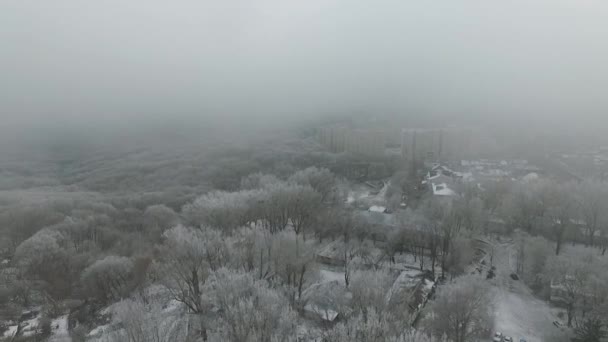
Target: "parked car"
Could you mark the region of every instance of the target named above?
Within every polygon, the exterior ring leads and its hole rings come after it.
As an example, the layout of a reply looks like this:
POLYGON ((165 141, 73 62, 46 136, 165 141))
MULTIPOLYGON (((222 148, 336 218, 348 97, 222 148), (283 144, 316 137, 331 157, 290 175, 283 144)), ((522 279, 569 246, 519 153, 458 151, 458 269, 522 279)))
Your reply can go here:
POLYGON ((527 342, 524 338, 520 338, 520 342, 527 342))
POLYGON ((509 336, 505 336, 503 341, 506 342, 513 342, 513 338, 509 336))
POLYGON ((519 276, 515 273, 513 273, 509 276, 514 280, 519 280, 519 276))
POLYGON ((503 334, 500 332, 496 332, 492 341, 495 342, 503 342, 503 334))

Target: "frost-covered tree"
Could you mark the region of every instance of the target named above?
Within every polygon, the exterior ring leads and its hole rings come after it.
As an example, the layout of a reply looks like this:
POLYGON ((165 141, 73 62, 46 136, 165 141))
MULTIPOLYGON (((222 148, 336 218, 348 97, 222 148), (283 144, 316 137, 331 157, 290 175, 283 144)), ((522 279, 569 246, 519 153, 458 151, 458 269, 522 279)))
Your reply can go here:
POLYGON ((154 205, 147 207, 143 214, 144 218, 143 217, 144 225, 146 230, 159 235, 165 230, 170 228, 178 223, 179 218, 173 209, 161 204, 162 205, 154 205))
POLYGON ((483 336, 493 327, 492 304, 489 287, 481 277, 469 275, 458 279, 454 282, 441 287, 437 294, 437 298, 431 307, 431 318, 429 324, 434 336, 446 336, 450 339, 456 342, 464 342, 474 340, 483 336))
POLYGON ((363 320, 361 316, 356 319, 352 320, 345 324, 338 324, 335 328, 323 333, 323 341, 328 342, 365 342, 369 341, 386 342, 449 342, 445 337, 441 338, 434 338, 416 330, 407 330, 404 332, 392 333, 388 331, 384 332, 378 331, 386 327, 386 322, 370 321, 363 320))
POLYGON ((385 270, 360 270, 352 272, 349 288, 352 294, 352 308, 357 312, 367 314, 370 309, 374 309, 376 313, 384 313, 388 307, 390 289, 394 281, 395 277, 385 270))
POLYGON ((211 335, 218 341, 249 342, 265 342, 294 341, 297 316, 291 308, 287 299, 274 289, 268 287, 266 282, 255 279, 251 273, 238 273, 225 269, 214 273, 211 282, 212 293, 210 295, 219 315, 218 327, 211 335))
POLYGON ((115 305, 113 319, 115 323, 123 328, 109 335, 112 342, 183 342, 189 341, 188 336, 188 320, 184 320, 182 315, 174 313, 167 313, 159 303, 155 302, 145 302, 140 299, 127 299, 115 305))
POLYGON ((489 181, 483 182, 481 186, 484 190, 480 195, 484 205, 484 209, 488 210, 489 213, 495 213, 499 208, 501 204, 509 193, 513 185, 510 181, 503 180, 499 181, 489 181))
POLYGON ((97 298, 104 300, 110 300, 122 298, 130 291, 135 284, 133 279, 134 263, 130 258, 115 256, 108 256, 95 262, 84 270, 82 274, 82 281, 88 293, 97 298))
POLYGON ((567 326, 572 326, 574 320, 577 315, 584 306, 584 301, 587 295, 587 286, 594 269, 590 259, 584 260, 577 258, 562 256, 553 256, 547 263, 545 276, 552 285, 559 290, 559 296, 565 306, 567 317, 567 326))
POLYGON ((274 175, 269 174, 257 173, 248 175, 241 180, 241 188, 245 190, 259 189, 263 189, 278 183, 281 183, 282 181, 274 175))
POLYGON ((608 335, 608 330, 606 327, 606 323, 603 319, 594 317, 592 318, 587 318, 580 324, 575 328, 575 333, 576 337, 571 340, 574 342, 600 342, 604 340, 608 335))
MULTIPOLYGON (((583 292, 586 294, 583 300, 582 314, 586 317, 598 317, 603 318, 608 317, 608 288, 606 285, 608 282, 608 274, 600 272, 593 272, 587 281, 586 288, 583 292)), ((608 262, 604 261, 603 263, 594 265, 596 267, 603 269, 608 269, 608 262)))
POLYGON ((256 192, 256 196, 250 201, 251 205, 249 213, 250 220, 254 222, 260 221, 268 230, 274 233, 284 230, 290 224, 298 235, 311 226, 318 214, 321 202, 320 195, 309 186, 304 186, 296 184, 290 184, 283 182, 277 182, 266 186, 265 188, 256 192))
POLYGON ((201 227, 201 237, 205 244, 205 261, 211 270, 216 270, 225 266, 230 262, 231 254, 230 256, 227 240, 219 231, 206 227, 201 227))
POLYGON ((608 224, 608 185, 603 182, 586 181, 578 186, 576 199, 578 200, 580 215, 584 222, 585 226, 584 232, 586 239, 585 244, 591 246, 595 245, 595 239, 596 233, 602 229, 602 227, 608 224))
POLYGON ((182 210, 185 216, 190 223, 196 226, 205 225, 225 231, 231 230, 247 224, 252 219, 249 217, 252 201, 258 200, 260 190, 245 190, 247 191, 231 192, 217 191, 211 192, 197 198, 194 202, 187 205, 182 210))
POLYGON ((255 272, 261 280, 265 278, 271 273, 270 264, 270 260, 272 253, 272 244, 273 236, 269 231, 258 226, 251 228, 242 228, 236 231, 231 237, 229 246, 231 259, 231 268, 245 272, 255 272))
POLYGON ((548 192, 547 209, 546 214, 551 233, 556 242, 555 254, 559 255, 561 251, 564 238, 566 235, 568 228, 572 226, 572 220, 577 220, 577 205, 575 196, 576 185, 572 183, 566 184, 554 184, 548 192))
POLYGON ((331 171, 325 168, 310 167, 306 169, 298 171, 289 178, 289 182, 305 186, 309 186, 320 195, 321 202, 332 202, 337 200, 337 182, 335 177, 331 171))
POLYGON ((545 269, 547 261, 552 254, 553 248, 548 240, 542 237, 532 237, 525 233, 516 239, 516 243, 517 253, 515 254, 516 270, 523 279, 533 290, 538 291, 542 290, 544 285, 543 273, 545 269))
POLYGON ((451 244, 450 249, 445 266, 447 270, 452 278, 460 275, 464 274, 467 268, 473 261, 475 257, 475 248, 471 245, 471 241, 461 237, 457 237, 451 244))
POLYGON ((28 205, 30 206, 18 205, 20 206, 11 207, 0 214, 0 226, 6 230, 6 234, 10 241, 13 249, 28 238, 31 237, 42 228, 63 221, 64 215, 57 211, 50 205, 28 205))
POLYGON ((38 282, 43 282, 50 293, 56 296, 62 296, 69 293, 72 283, 72 272, 70 256, 66 238, 59 232, 51 229, 46 228, 41 230, 26 240, 17 247, 15 254, 15 259, 18 265, 24 272, 28 280, 38 282))
POLYGON ((311 243, 305 244, 298 243, 297 238, 293 233, 284 233, 273 237, 271 254, 270 259, 271 274, 280 279, 290 293, 292 300, 300 297, 305 285, 309 285, 317 273, 317 269, 314 263, 314 248, 312 248, 311 243))
POLYGON ((292 186, 290 189, 290 193, 288 201, 288 208, 289 218, 296 236, 296 240, 303 233, 314 223, 320 209, 322 198, 315 190, 308 186, 292 186))
POLYGON ((230 239, 231 267, 237 270, 254 273, 258 279, 272 279, 277 280, 286 287, 292 301, 300 297, 302 291, 316 278, 317 270, 314 261, 314 242, 296 243, 295 233, 286 231, 278 234, 273 234, 262 228, 257 227, 238 230, 230 239))
POLYGON ((531 184, 514 184, 510 187, 510 191, 505 194, 498 209, 500 215, 511 228, 521 228, 529 233, 534 230, 539 217, 543 217, 548 207, 549 191, 554 184, 544 181, 537 181, 531 184))
POLYGON ((387 313, 378 313, 374 307, 367 309, 360 313, 350 318, 345 322, 339 324, 323 333, 323 341, 332 342, 347 342, 351 341, 364 342, 376 342, 399 341, 399 337, 406 327, 401 327, 402 323, 395 319, 387 313))
POLYGON ((203 231, 182 226, 177 226, 163 233, 164 241, 161 247, 162 259, 159 264, 159 271, 165 285, 175 300, 185 304, 193 313, 203 313, 205 309, 202 302, 203 286, 208 276, 210 268, 208 261, 208 254, 207 243, 203 231))
POLYGON ((293 191, 289 185, 285 183, 277 183, 269 186, 263 190, 257 197, 254 205, 255 217, 260 219, 262 223, 270 232, 275 233, 283 230, 289 225, 290 205, 290 199, 291 201, 293 191))
POLYGON ((448 269, 448 259, 453 249, 453 243, 460 235, 467 222, 466 210, 463 209, 463 205, 456 203, 430 201, 424 209, 424 214, 430 222, 429 223, 431 243, 439 243, 434 247, 433 255, 437 255, 437 248, 441 253, 441 278, 445 278, 445 273, 448 269), (433 240, 439 237, 439 241, 433 240))

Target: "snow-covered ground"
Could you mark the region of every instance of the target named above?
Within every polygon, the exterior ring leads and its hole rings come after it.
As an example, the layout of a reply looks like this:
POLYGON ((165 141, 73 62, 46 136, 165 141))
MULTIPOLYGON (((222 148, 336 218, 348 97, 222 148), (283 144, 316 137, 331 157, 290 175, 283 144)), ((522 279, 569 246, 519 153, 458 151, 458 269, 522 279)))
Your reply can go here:
POLYGON ((496 299, 496 330, 502 332, 506 335, 511 336, 517 341, 523 337, 529 342, 543 342, 552 330, 559 330, 552 323, 556 318, 552 309, 544 302, 529 295, 523 295, 520 293, 515 293, 499 288, 496 299))
POLYGON ((351 184, 348 189, 346 201, 348 204, 352 204, 356 202, 363 204, 366 206, 379 205, 381 206, 386 204, 386 200, 385 196, 388 189, 389 183, 385 182, 383 186, 377 194, 372 194, 373 189, 366 185, 362 184, 351 184))
POLYGON ((328 282, 335 281, 339 282, 341 284, 345 284, 345 275, 343 271, 329 270, 331 269, 325 268, 324 269, 320 269, 319 273, 319 277, 320 277, 319 283, 324 283, 328 282))
MULTIPOLYGON (((40 308, 38 307, 27 312, 24 312, 24 314, 30 314, 30 319, 22 321, 20 324, 21 325, 20 336, 32 336, 38 332, 38 328, 40 319, 41 318, 39 312, 40 308)), ((9 338, 15 336, 18 329, 17 321, 14 325, 9 325, 7 330, 4 333, 2 337, 9 338)))
MULTIPOLYGON (((47 342, 70 342, 71 340, 68 329, 68 315, 63 315, 52 320, 51 325, 52 333, 47 342)), ((21 322, 21 329, 20 336, 31 336, 40 333, 39 325, 40 323, 41 315, 35 311, 36 312, 35 316, 28 320, 21 322)), ((2 337, 9 338, 14 337, 18 329, 18 324, 8 326, 8 330, 4 332, 2 337)))
MULTIPOLYGON (((416 278, 420 276, 422 272, 419 269, 419 263, 418 259, 414 260, 413 254, 403 253, 395 255, 395 263, 391 263, 388 259, 382 261, 378 263, 378 266, 395 271, 402 272, 412 278, 416 278)), ((342 267, 337 267, 326 265, 321 265, 319 272, 319 283, 324 283, 334 281, 344 284, 345 282, 344 275, 344 271, 342 267)), ((430 269, 431 262, 429 257, 425 257, 424 270, 430 269)), ((440 266, 436 265, 435 270, 438 275, 441 271, 440 266)))
POLYGON ((95 327, 95 328, 88 333, 88 337, 91 338, 98 338, 102 336, 107 332, 112 330, 109 324, 105 324, 107 325, 103 325, 95 327))
POLYGON ((496 265, 496 277, 490 282, 494 285, 495 295, 495 330, 512 337, 518 342, 522 338, 529 342, 544 342, 547 336, 560 330, 551 323, 557 319, 556 315, 559 310, 552 307, 546 302, 535 297, 527 286, 521 281, 515 281, 510 278, 513 269, 511 265, 511 245, 507 244, 498 245, 495 248, 494 264, 496 265))
POLYGON ((68 315, 64 315, 53 320, 51 324, 52 330, 52 334, 48 341, 51 342, 70 342, 71 340, 68 329, 68 315))
MULTIPOLYGON (((395 263, 391 263, 388 259, 384 261, 383 265, 392 269, 404 270, 407 268, 411 268, 418 269, 420 265, 420 261, 418 258, 414 258, 414 255, 409 253, 399 253, 395 255, 395 263)), ((426 270, 431 269, 431 258, 425 255, 423 265, 426 270)), ((435 267, 435 271, 437 274, 441 272, 440 266, 436 264, 435 267)), ((436 259, 436 263, 438 262, 436 259)))
POLYGON ((373 201, 380 203, 385 203, 386 201, 386 195, 390 181, 386 182, 385 182, 382 188, 379 192, 378 194, 373 197, 373 201))
POLYGON ((12 325, 14 326, 11 326, 4 332, 3 337, 6 338, 10 338, 14 336, 17 331, 18 326, 16 325, 12 325))

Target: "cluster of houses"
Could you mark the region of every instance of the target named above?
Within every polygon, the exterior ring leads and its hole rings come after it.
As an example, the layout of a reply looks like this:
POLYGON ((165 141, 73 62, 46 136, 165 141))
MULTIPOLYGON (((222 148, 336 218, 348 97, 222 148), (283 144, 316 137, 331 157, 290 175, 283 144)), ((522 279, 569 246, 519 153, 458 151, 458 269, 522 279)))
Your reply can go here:
MULTIPOLYGON (((422 181, 420 189, 428 195, 447 200, 458 195, 458 187, 464 183, 471 183, 480 186, 483 182, 509 179, 523 181, 535 179, 542 173, 540 169, 523 160, 503 161, 481 160, 464 160, 454 165, 442 163, 425 163, 427 171, 422 181)), ((316 260, 324 267, 335 270, 333 279, 316 284, 303 292, 303 297, 307 299, 305 309, 308 315, 326 323, 330 323, 340 319, 340 307, 349 300, 349 294, 344 285, 344 271, 347 260, 346 244, 340 239, 329 244, 316 254, 316 260)), ((389 232, 399 226, 398 214, 388 209, 383 195, 388 184, 379 185, 367 184, 369 191, 358 191, 367 194, 358 196, 357 191, 351 191, 346 202, 352 206, 356 213, 367 225, 372 234, 370 243, 363 267, 376 267, 386 255, 375 245, 385 243, 389 232), (368 203, 362 207, 360 203, 368 203)), ((392 305, 403 305, 407 310, 412 324, 435 289, 435 280, 426 271, 420 271, 417 267, 401 265, 399 269, 393 269, 395 280, 385 299, 392 305)))
MULTIPOLYGON (((351 251, 346 251, 347 246, 341 238, 329 244, 316 255, 316 259, 322 266, 336 271, 324 271, 333 275, 326 281, 313 285, 302 294, 307 304, 304 308, 310 318, 314 318, 326 323, 330 323, 340 319, 339 311, 351 298, 345 286, 344 273, 346 263, 350 262, 347 257, 351 251)), ((429 271, 422 271, 416 267, 401 263, 390 266, 388 271, 394 275, 394 281, 385 296, 386 304, 391 307, 403 308, 407 314, 409 323, 413 324, 422 309, 434 292, 435 288, 435 281, 429 271)), ((357 268, 367 268, 378 267, 387 256, 383 251, 371 244, 365 247, 365 256, 361 258, 357 264, 357 268)))
POLYGON ((496 182, 506 180, 516 180, 525 182, 529 182, 538 179, 542 173, 542 169, 530 164, 525 160, 495 160, 481 159, 479 160, 461 160, 457 165, 451 166, 441 163, 424 163, 428 170, 424 178, 421 182, 422 186, 427 188, 433 196, 444 197, 456 196, 458 184, 467 183, 472 183, 478 186, 488 182, 496 182))
POLYGON ((586 159, 592 161, 594 165, 601 166, 608 166, 608 146, 602 146, 595 149, 585 151, 581 151, 574 153, 563 153, 559 155, 560 159, 565 160, 569 160, 580 159, 578 160, 586 159))
POLYGON ((458 194, 452 189, 457 181, 463 178, 463 175, 455 172, 445 165, 437 163, 432 165, 426 175, 424 180, 421 183, 421 185, 428 187, 433 196, 445 196, 449 197, 458 194))
POLYGON ((556 154, 552 156, 553 159, 558 161, 561 166, 576 176, 588 178, 595 178, 604 181, 608 181, 608 146, 600 146, 600 147, 593 149, 571 153, 566 153, 556 154))

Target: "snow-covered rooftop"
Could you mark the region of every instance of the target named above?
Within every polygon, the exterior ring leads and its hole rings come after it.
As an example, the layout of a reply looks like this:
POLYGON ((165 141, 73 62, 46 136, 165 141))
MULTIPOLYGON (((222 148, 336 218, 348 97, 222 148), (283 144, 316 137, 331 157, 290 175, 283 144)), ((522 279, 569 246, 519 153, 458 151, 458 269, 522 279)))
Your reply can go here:
POLYGON ((433 194, 439 196, 453 196, 457 194, 453 191, 453 190, 448 187, 446 183, 442 183, 438 184, 432 183, 433 194))
POLYGON ((375 205, 369 208, 369 211, 372 212, 385 213, 387 209, 383 206, 379 206, 375 205))
POLYGON ((525 182, 531 182, 535 181, 539 179, 539 177, 538 173, 534 172, 532 172, 527 174, 521 179, 525 182))
POLYGON ((323 320, 330 322, 334 321, 337 317, 339 313, 331 309, 324 309, 319 307, 319 306, 312 304, 308 304, 304 306, 304 310, 313 313, 317 315, 323 320))

